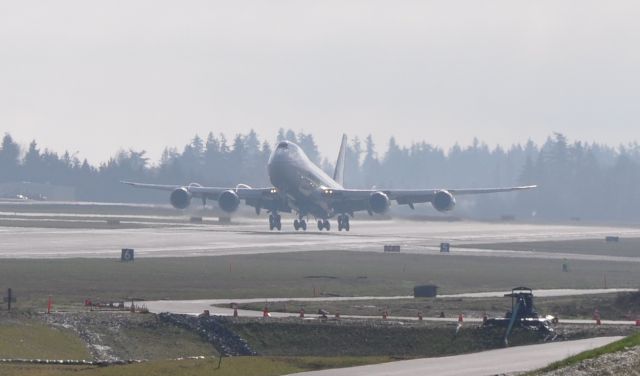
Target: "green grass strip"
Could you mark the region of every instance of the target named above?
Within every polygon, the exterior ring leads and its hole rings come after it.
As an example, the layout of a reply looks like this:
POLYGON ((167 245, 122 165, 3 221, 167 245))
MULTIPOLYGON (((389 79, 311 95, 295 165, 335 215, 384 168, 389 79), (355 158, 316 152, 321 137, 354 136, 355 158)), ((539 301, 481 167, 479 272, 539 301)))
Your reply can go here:
POLYGON ((391 357, 233 357, 224 358, 219 369, 217 359, 175 361, 171 360, 157 361, 119 366, 106 367, 86 366, 29 365, 0 364, 0 376, 65 376, 69 375, 82 376, 177 376, 275 376, 299 372, 373 364, 392 361, 391 357))

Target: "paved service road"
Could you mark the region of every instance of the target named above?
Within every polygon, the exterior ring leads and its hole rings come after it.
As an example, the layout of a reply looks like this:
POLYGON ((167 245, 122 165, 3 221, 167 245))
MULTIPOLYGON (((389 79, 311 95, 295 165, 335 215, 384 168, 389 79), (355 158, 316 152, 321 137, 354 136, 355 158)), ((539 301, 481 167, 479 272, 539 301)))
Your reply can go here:
POLYGON ((536 345, 514 347, 456 356, 408 360, 381 364, 310 372, 294 374, 300 376, 340 376, 344 375, 355 376, 400 376, 427 375, 450 376, 477 376, 529 371, 541 368, 553 362, 561 360, 584 351, 603 346, 624 337, 600 337, 574 341, 558 342, 536 345))
MULTIPOLYGON (((194 300, 172 300, 149 301, 144 302, 145 306, 153 313, 167 312, 181 314, 197 315, 208 309, 212 315, 231 316, 235 311, 230 307, 234 303, 239 304, 267 302, 271 303, 293 301, 301 302, 318 301, 346 301, 412 299, 413 296, 365 297, 328 297, 306 298, 264 298, 242 299, 216 299, 194 300)), ((557 290, 536 290, 536 296, 547 296, 545 297, 610 293, 624 291, 637 291, 637 289, 587 289, 581 290, 559 289, 557 290)), ((501 297, 507 292, 484 292, 486 293, 444 295, 439 298, 448 297, 452 298, 473 296, 488 297, 501 297)), ((602 325, 634 325, 635 321, 621 320, 602 320, 602 325)), ((248 310, 237 310, 240 317, 261 317, 263 312, 248 310)), ((423 321, 452 322, 457 322, 457 317, 447 318, 424 317, 423 321)), ((594 324, 593 320, 562 319, 562 323, 577 324, 594 324)), ((270 317, 297 317, 299 313, 284 313, 272 312, 270 317)), ((389 320, 417 320, 417 317, 388 316, 389 320)), ((353 318, 380 318, 377 316, 360 316, 342 315, 344 319, 353 318)), ((471 323, 482 323, 482 318, 466 318, 465 321, 471 323)), ((307 312, 306 317, 310 319, 318 318, 315 312, 307 312)))

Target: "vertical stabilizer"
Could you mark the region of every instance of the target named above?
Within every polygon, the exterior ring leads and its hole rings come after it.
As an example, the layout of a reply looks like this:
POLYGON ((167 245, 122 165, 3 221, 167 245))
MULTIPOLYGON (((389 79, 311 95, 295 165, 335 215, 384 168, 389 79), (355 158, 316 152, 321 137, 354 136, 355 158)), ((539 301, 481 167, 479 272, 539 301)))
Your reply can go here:
POLYGON ((342 140, 338 156, 335 167, 333 178, 336 182, 342 186, 344 186, 344 170, 345 158, 347 143, 347 135, 343 134, 342 140))

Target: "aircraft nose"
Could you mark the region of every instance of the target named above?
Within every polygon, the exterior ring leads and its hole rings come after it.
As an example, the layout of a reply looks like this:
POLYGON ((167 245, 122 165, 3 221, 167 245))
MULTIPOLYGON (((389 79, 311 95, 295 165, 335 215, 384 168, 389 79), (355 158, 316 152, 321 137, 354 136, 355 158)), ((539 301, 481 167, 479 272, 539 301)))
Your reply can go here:
POLYGON ((277 149, 273 151, 269 159, 268 164, 269 165, 275 164, 284 163, 288 162, 290 160, 290 156, 287 149, 277 148, 277 149))

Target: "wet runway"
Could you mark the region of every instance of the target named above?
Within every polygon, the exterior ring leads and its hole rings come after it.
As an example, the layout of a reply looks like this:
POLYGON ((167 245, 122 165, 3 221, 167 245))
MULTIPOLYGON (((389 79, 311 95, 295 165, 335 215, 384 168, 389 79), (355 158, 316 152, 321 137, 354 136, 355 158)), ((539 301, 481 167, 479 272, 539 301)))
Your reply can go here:
POLYGON ((353 220, 351 232, 325 231, 321 232, 311 226, 307 232, 295 232, 286 221, 282 232, 269 232, 264 219, 240 219, 232 225, 203 224, 188 224, 186 220, 179 225, 165 225, 146 228, 80 229, 67 229, 28 227, 0 227, 0 235, 3 245, 0 249, 0 258, 31 258, 112 257, 119 255, 121 248, 135 248, 137 257, 183 257, 328 250, 367 251, 382 251, 383 244, 399 244, 403 253, 435 254, 439 252, 439 244, 444 241, 453 243, 452 254, 509 257, 553 257, 635 262, 640 258, 592 255, 546 254, 539 252, 523 252, 471 249, 456 249, 454 244, 511 242, 522 241, 603 238, 608 235, 627 237, 640 237, 640 228, 604 226, 566 225, 546 225, 511 223, 489 223, 468 221, 438 222, 393 220, 389 221, 353 220))

